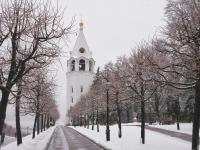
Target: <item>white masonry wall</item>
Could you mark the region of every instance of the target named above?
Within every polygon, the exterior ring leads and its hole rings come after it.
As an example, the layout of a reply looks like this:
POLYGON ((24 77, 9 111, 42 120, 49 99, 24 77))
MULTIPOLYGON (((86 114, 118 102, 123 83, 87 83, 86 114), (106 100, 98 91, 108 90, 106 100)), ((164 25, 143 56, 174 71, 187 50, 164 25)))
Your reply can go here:
MULTIPOLYGON (((67 112, 70 108, 70 107, 75 105, 79 100, 81 96, 87 93, 89 89, 91 84, 92 84, 94 76, 94 73, 83 71, 75 71, 67 73, 67 105, 67 112), (83 88, 83 92, 81 92, 81 85, 83 88), (72 93, 72 89, 73 87, 73 91, 72 93), (73 101, 72 103, 72 99, 73 97, 73 101)), ((67 123, 70 123, 69 117, 67 115, 67 123)))
POLYGON ((75 45, 73 49, 74 50, 70 52, 70 58, 67 62, 67 68, 66 79, 67 83, 66 84, 67 89, 66 93, 67 101, 66 99, 67 105, 66 124, 70 124, 71 122, 71 120, 68 114, 68 112, 71 106, 74 106, 80 99, 81 95, 83 95, 87 93, 94 79, 95 74, 94 72, 94 68, 95 62, 92 57, 92 52, 90 51, 88 46, 84 35, 82 25, 81 27, 75 45), (85 71, 79 70, 79 61, 80 59, 84 59, 85 61, 85 71), (71 69, 71 64, 72 60, 75 60, 75 69, 73 72, 71 69), (91 71, 89 71, 89 61, 93 62, 92 63, 91 71), (84 48, 85 50, 82 54, 80 51, 80 48, 84 48), (83 92, 81 92, 81 87, 83 87, 83 92), (73 91, 72 93, 72 89, 73 87, 73 91), (72 103, 72 99, 73 97, 73 101, 72 103))

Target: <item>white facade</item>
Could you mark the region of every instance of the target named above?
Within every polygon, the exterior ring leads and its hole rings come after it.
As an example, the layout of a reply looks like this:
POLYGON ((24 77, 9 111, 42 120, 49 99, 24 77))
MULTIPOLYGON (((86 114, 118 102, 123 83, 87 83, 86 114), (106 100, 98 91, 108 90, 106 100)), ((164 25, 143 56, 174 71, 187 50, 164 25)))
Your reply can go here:
POLYGON ((68 112, 71 106, 74 106, 79 100, 81 96, 87 93, 93 81, 94 77, 94 69, 95 61, 93 60, 91 51, 90 51, 85 38, 83 31, 83 23, 80 23, 80 29, 73 51, 70 52, 70 58, 67 62, 67 71, 66 75, 67 87, 67 115, 66 122, 68 125, 71 121, 70 117, 68 116, 68 112))

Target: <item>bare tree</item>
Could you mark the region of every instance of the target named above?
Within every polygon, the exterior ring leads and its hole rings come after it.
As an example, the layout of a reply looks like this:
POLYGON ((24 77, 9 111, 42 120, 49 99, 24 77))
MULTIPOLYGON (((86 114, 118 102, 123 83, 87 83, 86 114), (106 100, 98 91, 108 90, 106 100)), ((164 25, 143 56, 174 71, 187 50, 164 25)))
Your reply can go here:
POLYGON ((39 1, 19 0, 10 0, 6 1, 1 1, 0 3, 1 7, 0 11, 1 17, 0 26, 1 36, 0 34, 1 46, 0 61, 1 65, 0 70, 0 87, 2 94, 0 105, 0 133, 2 133, 3 124, 6 116, 6 112, 8 101, 9 96, 12 88, 24 75, 28 74, 31 70, 36 68, 40 68, 50 63, 55 58, 59 56, 60 51, 59 42, 61 38, 68 36, 71 31, 72 26, 72 22, 67 26, 64 25, 63 20, 63 11, 58 8, 54 8, 49 1, 45 2, 38 0, 39 1))
POLYGON ((161 84, 156 83, 155 81, 155 77, 156 77, 153 72, 151 64, 149 64, 148 60, 151 55, 152 55, 149 45, 147 43, 143 43, 138 47, 137 52, 133 51, 133 53, 131 57, 129 59, 127 63, 128 68, 127 72, 124 73, 126 85, 130 90, 131 88, 134 101, 138 101, 140 102, 141 112, 141 136, 142 142, 144 145, 145 141, 145 103, 149 101, 152 97, 155 92, 160 85, 161 84))
POLYGON ((21 86, 22 82, 20 80, 17 84, 17 93, 15 103, 15 111, 16 115, 15 113, 16 119, 16 131, 17 141, 17 145, 21 144, 22 142, 21 128, 20 123, 20 101, 22 89, 21 90, 22 84, 21 86))
POLYGON ((164 64, 160 63, 157 67, 160 71, 159 73, 163 75, 163 82, 175 88, 180 89, 195 89, 195 98, 194 111, 193 122, 192 145, 192 150, 198 150, 199 140, 199 130, 200 108, 200 77, 199 79, 200 71, 200 27, 200 2, 197 0, 180 0, 176 1, 174 0, 170 0, 166 8, 166 15, 167 19, 165 28, 163 29, 162 38, 157 39, 154 43, 155 49, 165 55, 169 62, 164 64), (170 82, 166 76, 176 77, 171 79, 179 78, 179 80, 171 80, 170 82))
POLYGON ((54 96, 54 89, 55 85, 53 79, 49 79, 47 71, 49 70, 42 69, 38 69, 34 71, 30 77, 26 78, 26 83, 23 90, 22 91, 22 95, 23 105, 21 105, 22 111, 24 113, 29 114, 33 114, 35 115, 35 119, 33 129, 33 139, 35 136, 35 131, 37 126, 37 133, 38 135, 40 131, 42 132, 44 127, 46 124, 44 121, 46 115, 46 118, 48 123, 47 127, 49 127, 49 121, 50 117, 54 118, 56 120, 59 115, 56 111, 57 107, 55 103, 53 98, 54 96))
POLYGON ((125 84, 124 81, 124 77, 122 73, 121 71, 120 73, 120 69, 122 66, 123 65, 118 62, 115 64, 110 63, 107 67, 109 67, 110 73, 109 72, 110 89, 110 97, 114 100, 110 102, 113 103, 113 110, 117 112, 117 120, 119 131, 118 137, 121 138, 122 136, 122 129, 121 125, 122 119, 121 120, 122 114, 123 105, 127 104, 126 103, 130 98, 130 97, 127 93, 127 89, 125 84))

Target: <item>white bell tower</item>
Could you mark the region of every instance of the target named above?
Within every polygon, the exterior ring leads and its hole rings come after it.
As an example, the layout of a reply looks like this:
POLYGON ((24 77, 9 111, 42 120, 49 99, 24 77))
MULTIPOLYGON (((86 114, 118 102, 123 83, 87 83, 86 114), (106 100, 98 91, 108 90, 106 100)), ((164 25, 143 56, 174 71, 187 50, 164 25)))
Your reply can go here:
POLYGON ((67 115, 66 122, 67 124, 71 123, 70 116, 69 118, 68 112, 71 106, 74 106, 79 100, 81 96, 82 95, 88 92, 89 88, 93 81, 94 77, 94 68, 95 62, 93 58, 92 57, 92 52, 90 51, 83 32, 83 22, 82 22, 78 25, 80 25, 79 34, 76 41, 73 51, 70 51, 70 57, 68 61, 67 62, 67 71, 66 75, 67 87, 67 115))

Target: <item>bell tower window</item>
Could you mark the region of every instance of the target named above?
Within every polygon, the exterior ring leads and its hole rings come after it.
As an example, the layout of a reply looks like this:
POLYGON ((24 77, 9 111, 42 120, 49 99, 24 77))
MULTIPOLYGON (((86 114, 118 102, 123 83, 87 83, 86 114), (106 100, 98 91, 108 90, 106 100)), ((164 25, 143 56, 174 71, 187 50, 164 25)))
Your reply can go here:
POLYGON ((79 70, 81 71, 85 71, 85 60, 81 59, 79 62, 79 70))
POLYGON ((75 69, 75 60, 72 60, 71 65, 71 71, 74 71, 75 69))

